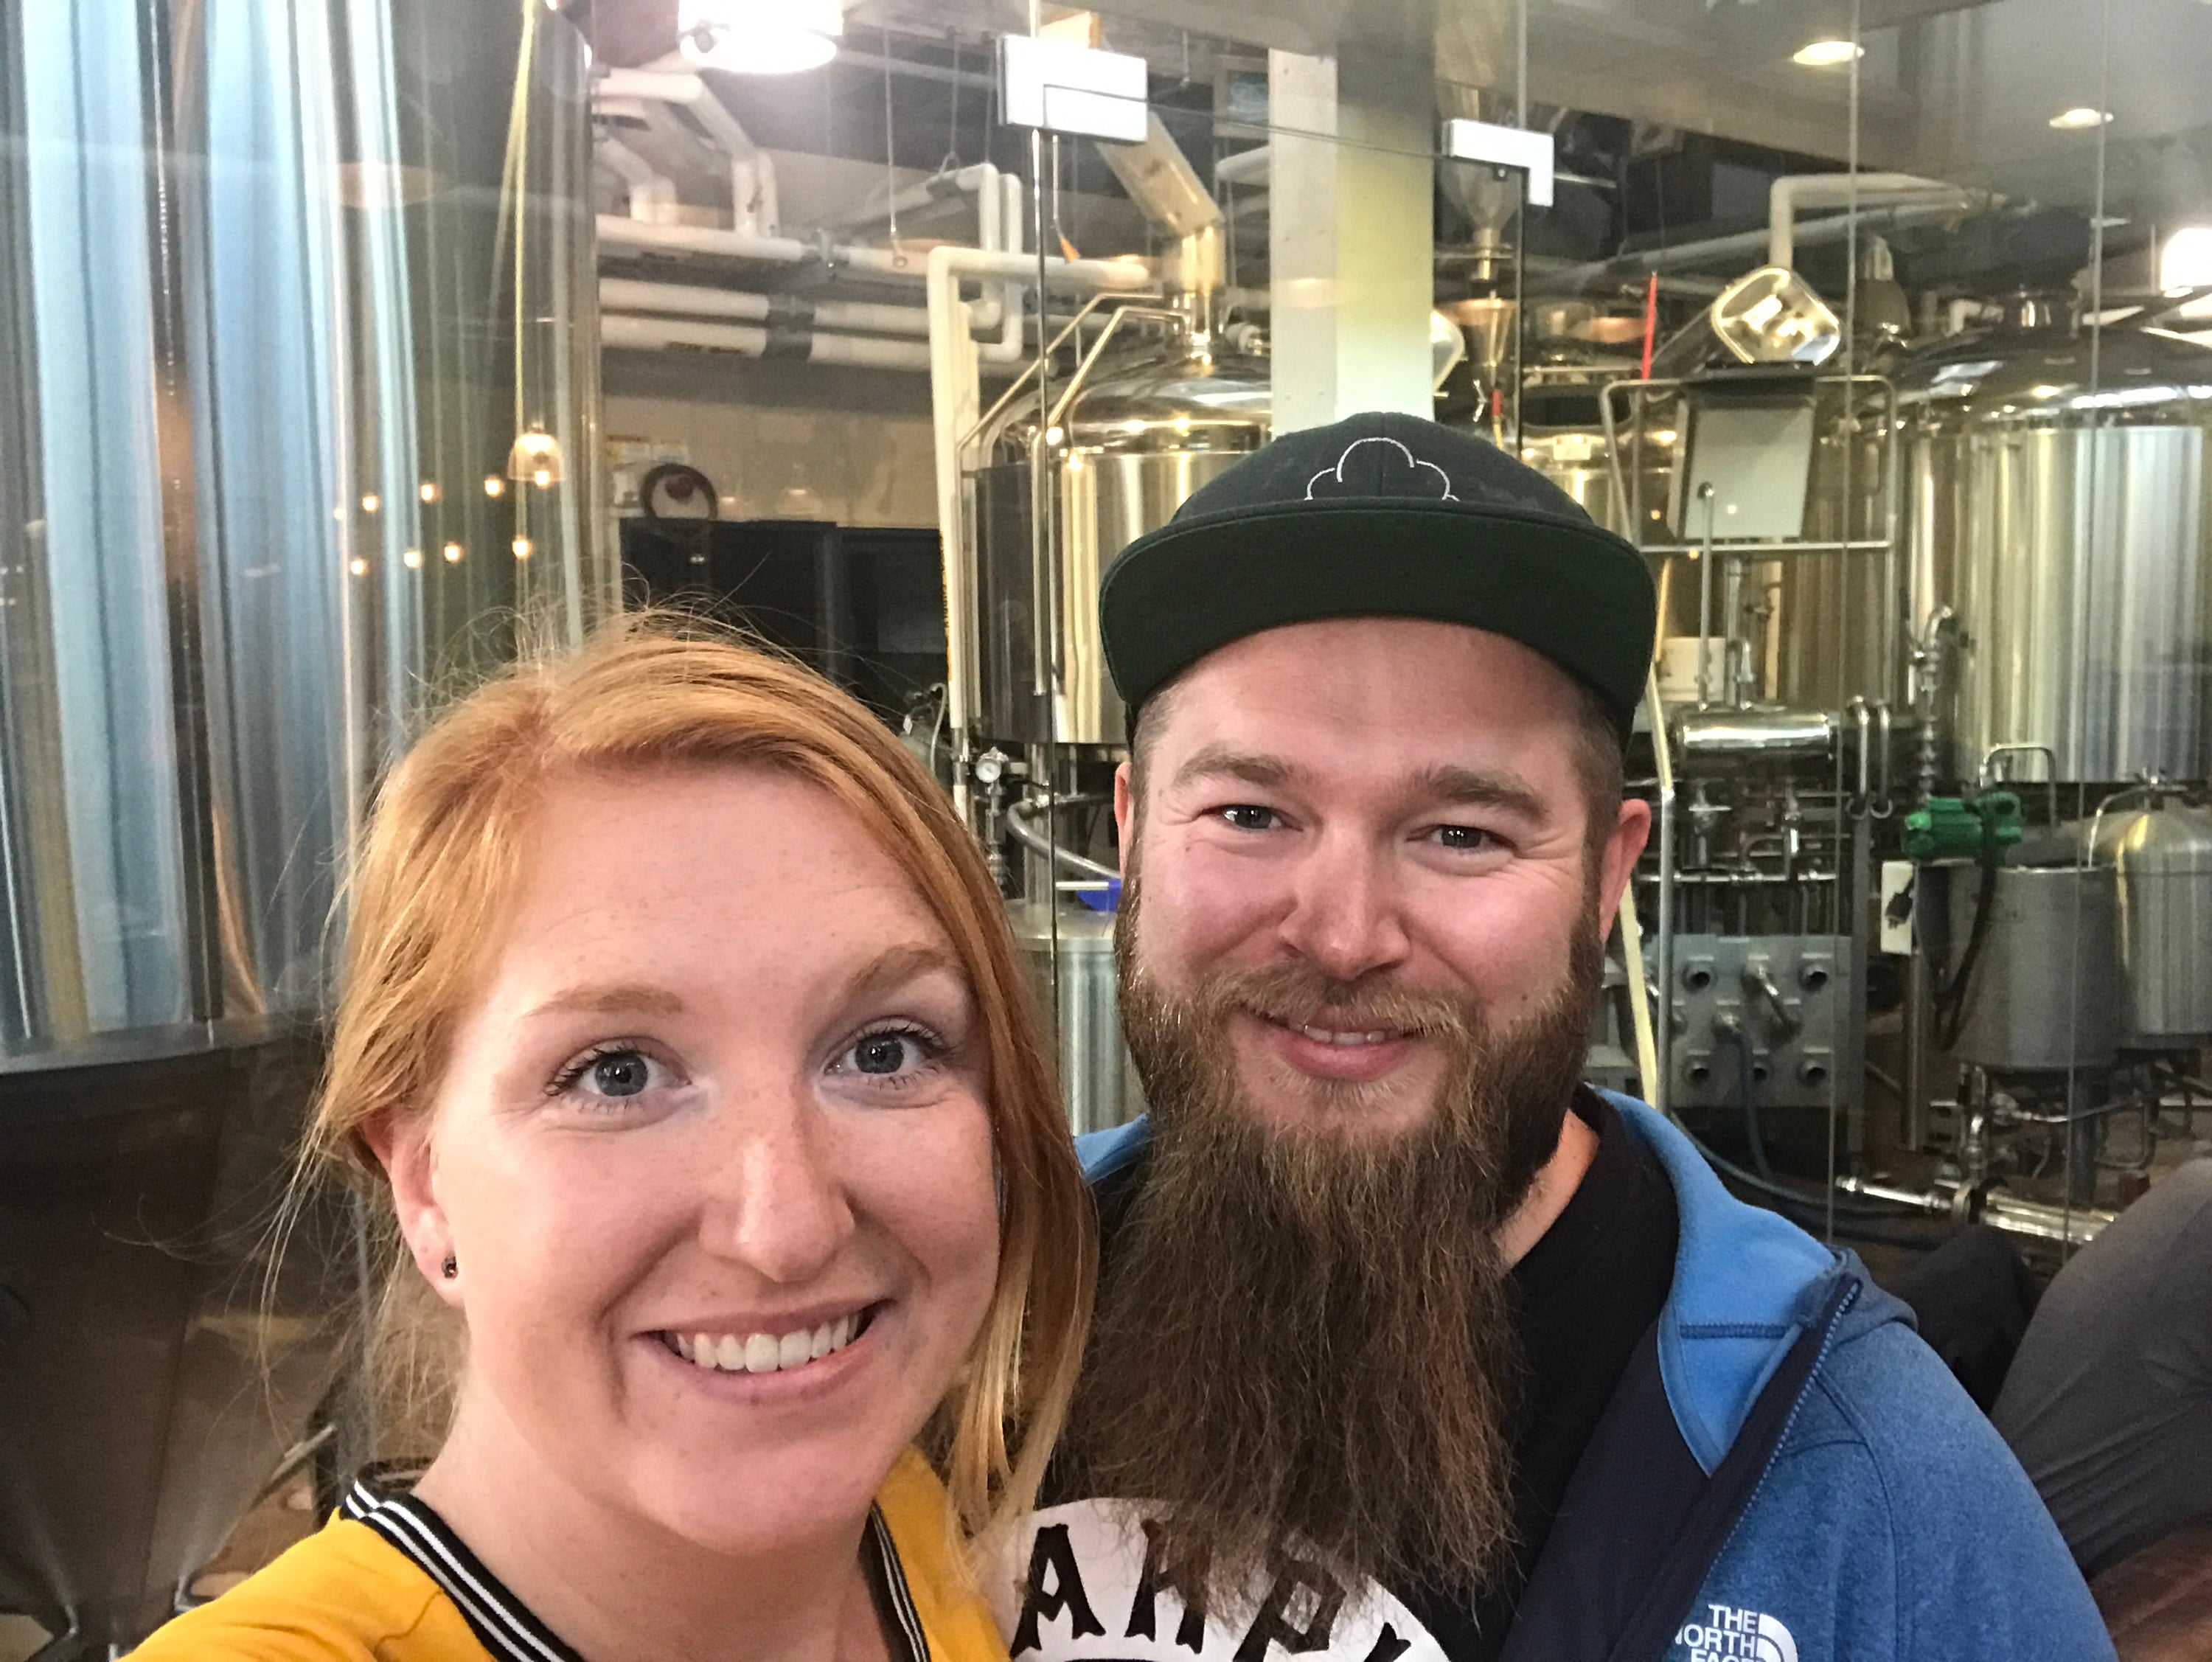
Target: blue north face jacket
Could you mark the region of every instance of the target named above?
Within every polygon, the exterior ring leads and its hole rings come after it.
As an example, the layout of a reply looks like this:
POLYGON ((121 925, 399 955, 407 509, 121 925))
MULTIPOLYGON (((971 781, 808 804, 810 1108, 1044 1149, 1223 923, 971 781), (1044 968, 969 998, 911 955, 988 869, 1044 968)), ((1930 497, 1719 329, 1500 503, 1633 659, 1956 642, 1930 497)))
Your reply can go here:
MULTIPOLYGON (((1829 1248, 1782 1217, 1731 1196, 1685 1136, 1645 1104, 1608 1093, 1632 1130, 1659 1159, 1674 1185, 1680 1229, 1673 1290, 1586 1449, 1517 1612, 1506 1656, 1544 1662, 1836 1662, 1912 1658, 1917 1662, 2072 1662, 2114 1655, 2097 1610, 2045 1507, 1996 1431, 1914 1331, 1907 1308, 1876 1287, 1854 1255, 1829 1248)), ((1380 1589, 1300 1595, 1268 1629, 1176 1621, 1143 1580, 1141 1537, 1130 1531, 1138 1568, 1116 1571, 1114 1502, 1080 1502, 1042 1512, 1029 1537, 1030 1599, 1009 1627, 1019 1661, 1085 1659, 1264 1659, 1292 1653, 1351 1662, 1420 1662, 1443 1653, 1380 1589), (1136 1580, 1132 1619, 1118 1621, 1118 1577, 1136 1580)), ((1094 1182, 1135 1159, 1150 1133, 1144 1121, 1078 1140, 1094 1182)))

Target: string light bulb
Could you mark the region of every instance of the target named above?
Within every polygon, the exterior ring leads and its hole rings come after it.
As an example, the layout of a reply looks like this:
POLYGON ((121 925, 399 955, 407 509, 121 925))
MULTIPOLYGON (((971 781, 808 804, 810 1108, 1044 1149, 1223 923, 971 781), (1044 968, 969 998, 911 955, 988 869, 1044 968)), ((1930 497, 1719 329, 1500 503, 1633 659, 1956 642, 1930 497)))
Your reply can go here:
POLYGON ((560 481, 566 472, 559 441, 537 424, 516 436, 510 449, 506 471, 508 478, 532 482, 542 488, 560 481))

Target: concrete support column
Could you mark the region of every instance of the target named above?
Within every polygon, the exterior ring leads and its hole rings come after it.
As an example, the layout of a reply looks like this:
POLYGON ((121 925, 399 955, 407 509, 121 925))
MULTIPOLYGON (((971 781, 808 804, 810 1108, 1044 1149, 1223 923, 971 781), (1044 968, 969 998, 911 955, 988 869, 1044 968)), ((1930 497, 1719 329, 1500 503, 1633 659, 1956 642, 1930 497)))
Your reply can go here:
POLYGON ((1270 52, 1272 343, 1275 432, 1320 425, 1364 410, 1391 410, 1426 417, 1431 412, 1430 318, 1432 304, 1432 196, 1434 186, 1434 15, 1432 0, 1376 0, 1355 9, 1361 24, 1330 58, 1270 52))

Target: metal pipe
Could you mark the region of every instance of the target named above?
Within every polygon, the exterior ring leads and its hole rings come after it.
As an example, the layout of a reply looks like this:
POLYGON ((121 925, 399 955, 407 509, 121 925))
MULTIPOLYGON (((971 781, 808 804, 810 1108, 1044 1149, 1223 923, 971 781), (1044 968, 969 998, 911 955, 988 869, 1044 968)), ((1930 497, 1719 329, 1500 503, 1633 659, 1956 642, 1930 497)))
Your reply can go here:
POLYGON ((1118 881, 1121 876, 1121 871, 1060 845, 1036 828, 1028 817, 1032 810, 1049 812, 1056 807, 1074 805, 1079 799, 1067 797, 1036 803, 1023 798, 1009 804, 1004 815, 1009 831, 1021 845, 1066 869, 1088 878, 1118 881))
POLYGON ((1698 499, 1705 508, 1705 535, 1700 553, 1699 623, 1698 670, 1696 688, 1698 709, 1704 709, 1711 705, 1711 645, 1713 622, 1712 537, 1716 490, 1709 480, 1698 486, 1698 499))
POLYGON ((2118 1215, 2100 1208, 2067 1208, 2016 1196, 2004 1190, 1943 1183, 1926 1190, 1914 1190, 1848 1175, 1837 1178, 1835 1187, 1842 1192, 1917 1210, 1930 1215, 1958 1217, 1962 1222, 1985 1222, 2007 1232, 2048 1240, 2087 1244, 2118 1215))
POLYGON ((1666 717, 1655 667, 1646 672, 1645 705, 1650 728, 1658 783, 1659 855, 1656 1028, 1657 1068, 1656 1077, 1644 1082, 1651 1105, 1663 1114, 1669 1111, 1674 1031, 1674 871, 1676 830, 1676 792, 1666 717))
MULTIPOLYGON (((1581 290, 1598 283, 1636 277, 1682 265, 1737 264, 1765 255, 1771 242, 1770 232, 1764 228, 1684 243, 1662 246, 1565 268, 1544 277, 1543 291, 1581 290)), ((1956 205, 1906 203, 1826 217, 1793 228, 1793 246, 1798 247, 1846 240, 1854 220, 1862 230, 1893 229, 1954 217, 1960 211, 1956 205)))

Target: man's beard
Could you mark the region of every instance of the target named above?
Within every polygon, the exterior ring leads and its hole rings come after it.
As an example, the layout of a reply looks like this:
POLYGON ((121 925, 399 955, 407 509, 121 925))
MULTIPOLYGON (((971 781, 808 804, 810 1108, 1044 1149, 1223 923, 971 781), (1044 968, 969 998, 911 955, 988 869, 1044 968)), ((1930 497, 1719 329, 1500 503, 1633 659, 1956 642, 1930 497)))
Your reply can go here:
MULTIPOLYGON (((1319 1560, 1340 1575, 1476 1590, 1490 1583, 1512 1548, 1510 1434, 1521 1370, 1507 1264, 1495 1239, 1554 1151, 1580 1075, 1603 959, 1593 922, 1575 931, 1565 978, 1534 1012, 1500 1029, 1475 1006, 1388 983, 1336 983, 1308 969, 1219 972, 1180 995, 1162 989, 1137 959, 1135 886, 1126 895, 1116 944, 1123 1026, 1153 1113, 1149 1172, 1112 1245, 1066 1450, 1085 1491, 1160 1507, 1150 1531, 1169 1578, 1222 1611, 1255 1596, 1285 1555, 1319 1560), (1417 1129, 1383 1139, 1269 1130, 1242 1096, 1228 1024, 1237 1009, 1356 1030, 1414 1031, 1444 1051, 1448 1065, 1433 1111, 1417 1129)), ((1315 1085, 1337 1093, 1355 1124, 1367 1087, 1315 1085)))

